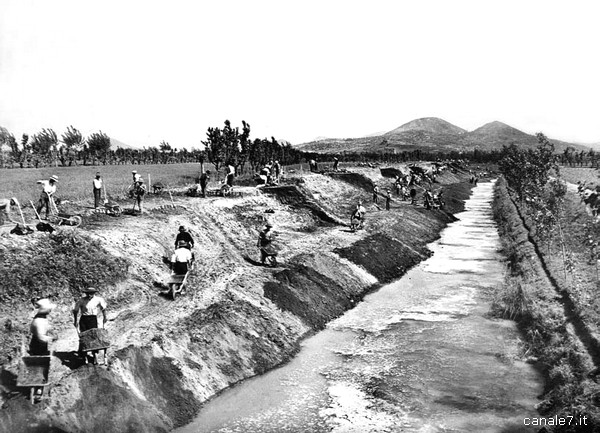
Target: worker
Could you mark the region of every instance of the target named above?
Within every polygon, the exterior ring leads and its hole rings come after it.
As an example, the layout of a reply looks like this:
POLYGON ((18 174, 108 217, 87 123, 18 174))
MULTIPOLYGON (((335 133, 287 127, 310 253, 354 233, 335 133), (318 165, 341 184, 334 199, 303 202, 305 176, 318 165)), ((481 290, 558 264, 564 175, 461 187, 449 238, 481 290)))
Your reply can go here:
MULTIPOLYGON (((79 329, 79 334, 89 330, 99 328, 98 323, 98 309, 102 314, 103 318, 102 323, 102 328, 104 328, 107 320, 106 313, 107 304, 104 298, 96 295, 98 289, 91 287, 82 290, 83 295, 75 304, 72 310, 74 321, 74 326, 79 329)), ((80 355, 83 356, 83 352, 80 344, 79 351, 80 355)))
POLYGON ((424 206, 427 208, 425 209, 431 210, 433 205, 433 196, 431 190, 432 189, 426 189, 423 194, 424 200, 424 206))
POLYGON ((181 240, 182 241, 186 243, 186 248, 191 249, 194 245, 194 241, 190 233, 187 231, 185 226, 181 225, 179 228, 179 232, 176 237, 175 244, 176 248, 181 240))
POLYGON ((48 344, 53 341, 56 341, 57 337, 51 337, 50 332, 51 328, 49 322, 48 317, 56 305, 46 298, 41 298, 34 303, 37 310, 30 326, 31 335, 31 339, 29 347, 29 354, 32 356, 40 356, 49 355, 49 349, 48 344))
POLYGON ((206 197, 206 187, 210 178, 210 171, 207 170, 202 173, 199 180, 200 182, 201 193, 202 197, 206 197))
POLYGON ((178 240, 174 253, 171 258, 171 268, 174 274, 179 275, 183 275, 187 273, 193 260, 193 256, 190 250, 187 246, 189 244, 184 240, 178 240))
POLYGON ((101 196, 103 184, 103 181, 99 172, 97 172, 94 179, 93 180, 93 187, 94 205, 94 209, 96 209, 101 206, 101 196))
POLYGON ((333 171, 338 171, 339 160, 335 155, 333 158, 334 163, 333 161, 333 171))
POLYGON ((47 180, 41 180, 37 181, 37 184, 42 184, 43 188, 36 210, 38 214, 41 214, 41 210, 45 207, 46 211, 46 220, 50 212, 50 200, 52 200, 56 192, 56 184, 58 180, 57 176, 53 175, 47 180))
POLYGON ((273 166, 274 182, 278 184, 279 184, 279 182, 281 174, 281 166, 278 160, 275 160, 273 166))
POLYGON ((351 224, 353 224, 355 219, 356 221, 357 219, 359 228, 363 228, 365 219, 366 211, 362 204, 362 200, 359 200, 356 207, 352 213, 351 216, 351 224))
POLYGON ((263 230, 259 234, 257 246, 260 250, 261 254, 261 264, 265 265, 266 260, 273 252, 272 248, 273 234, 271 230, 273 226, 270 222, 267 222, 263 230))
POLYGON ((0 199, 0 225, 4 224, 6 219, 7 220, 14 223, 19 223, 11 218, 11 206, 18 206, 18 200, 14 197, 13 197, 9 199, 0 199))
MULTIPOLYGON (((31 338, 29 348, 29 356, 46 356, 50 354, 49 347, 49 343, 56 341, 58 337, 51 335, 51 328, 48 317, 56 305, 46 298, 36 300, 35 306, 37 310, 33 319, 30 325, 31 338)), ((34 401, 37 402, 41 401, 43 391, 43 387, 34 387, 35 396, 34 401)))
POLYGON ((373 188, 373 203, 377 204, 378 202, 378 196, 379 190, 378 185, 375 184, 373 188))
POLYGON ((233 182, 235 175, 235 168, 231 163, 227 165, 226 183, 229 187, 233 187, 233 182))
POLYGON ((135 200, 133 208, 135 211, 136 203, 138 207, 141 214, 142 212, 143 214, 143 200, 147 190, 144 181, 140 176, 139 180, 135 182, 134 192, 134 196, 135 200))
POLYGON ((387 189, 386 190, 386 201, 385 206, 387 211, 388 210, 389 212, 390 208, 391 196, 391 192, 389 188, 387 189))
POLYGON ((132 174, 133 182, 134 184, 140 180, 141 179, 141 175, 136 172, 138 171, 134 170, 133 169, 132 174))

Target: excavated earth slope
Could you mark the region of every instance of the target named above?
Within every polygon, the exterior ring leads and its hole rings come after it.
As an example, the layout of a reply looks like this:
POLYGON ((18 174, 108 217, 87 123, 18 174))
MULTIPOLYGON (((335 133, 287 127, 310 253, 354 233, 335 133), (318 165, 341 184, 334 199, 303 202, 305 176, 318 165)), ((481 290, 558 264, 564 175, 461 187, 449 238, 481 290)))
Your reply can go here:
MULTIPOLYGON (((397 278, 430 254, 425 245, 438 237, 440 231, 460 209, 470 190, 466 175, 445 173, 433 189, 444 187, 447 209, 429 211, 394 198, 390 212, 371 206, 370 184, 312 173, 290 181, 291 187, 262 192, 246 187, 244 197, 207 199, 175 197, 175 208, 152 207, 144 217, 89 216, 81 228, 114 256, 130 262, 128 278, 113 286, 100 288, 109 305, 107 329, 112 340, 108 367, 84 365, 73 354, 78 341, 70 312, 73 299, 53 299, 59 306, 50 318, 60 337, 54 348, 49 395, 43 402, 32 406, 15 383, 18 370, 18 356, 6 354, 2 375, 2 408, 0 412, 0 431, 115 432, 129 431, 164 432, 191 421, 203 402, 228 386, 283 363, 294 354, 301 339, 344 312, 379 285, 397 278), (187 225, 195 239, 196 265, 189 278, 188 291, 174 301, 159 294, 168 272, 162 257, 169 254, 178 225, 187 225), (280 252, 278 268, 258 266, 257 233, 266 219, 273 223, 280 252), (343 224, 359 197, 368 205, 367 228, 354 234, 343 224)), ((10 314, 14 329, 26 329, 33 313, 25 304, 10 314)), ((361 177, 391 188, 390 181, 382 178, 378 169, 361 169, 361 177)), ((44 242, 46 234, 38 233, 13 241, 24 243, 44 242)), ((1 242, 12 242, 11 237, 2 234, 1 242)))

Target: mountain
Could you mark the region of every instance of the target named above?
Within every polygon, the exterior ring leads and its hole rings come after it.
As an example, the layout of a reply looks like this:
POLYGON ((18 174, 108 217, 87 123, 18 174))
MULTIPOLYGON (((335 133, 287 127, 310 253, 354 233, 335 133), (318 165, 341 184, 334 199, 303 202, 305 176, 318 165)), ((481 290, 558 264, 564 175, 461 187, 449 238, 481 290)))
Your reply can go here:
POLYGON ((384 134, 385 136, 395 135, 405 132, 420 130, 431 133, 450 134, 465 134, 467 131, 442 119, 434 117, 428 117, 414 120, 404 124, 399 127, 384 134))
POLYGON ((112 150, 116 150, 117 148, 128 149, 137 149, 139 148, 122 142, 114 138, 110 137, 111 147, 112 150))
MULTIPOLYGON (((379 136, 339 139, 331 138, 295 145, 300 150, 322 153, 360 152, 397 152, 419 150, 432 152, 441 151, 469 151, 477 148, 484 151, 499 150, 502 146, 514 144, 525 147, 534 147, 538 145, 537 138, 499 121, 490 122, 470 132, 441 119, 433 117, 427 117, 414 120, 379 136)), ((562 152, 566 147, 571 146, 578 150, 589 150, 590 146, 568 143, 549 138, 554 145, 556 152, 562 152)))
POLYGON ((498 121, 494 121, 486 124, 468 133, 466 142, 474 146, 480 145, 484 149, 500 148, 504 145, 517 144, 528 146, 536 146, 538 142, 536 137, 525 133, 517 129, 498 121))

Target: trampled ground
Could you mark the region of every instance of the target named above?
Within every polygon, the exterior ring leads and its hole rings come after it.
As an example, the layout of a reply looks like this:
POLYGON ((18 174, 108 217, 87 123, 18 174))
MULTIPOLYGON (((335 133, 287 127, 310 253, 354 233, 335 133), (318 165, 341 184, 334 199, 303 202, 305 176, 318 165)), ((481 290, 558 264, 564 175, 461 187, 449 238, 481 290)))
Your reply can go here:
MULTIPOLYGON (((96 420, 110 418, 114 424, 104 426, 107 432, 126 426, 134 430, 161 431, 187 422, 205 399, 233 383, 281 363, 295 352, 299 339, 339 315, 378 284, 400 277, 407 269, 430 254, 425 247, 453 217, 449 212, 459 211, 470 190, 466 174, 444 173, 434 188, 444 187, 448 209, 429 211, 394 198, 391 211, 379 210, 369 204, 371 189, 330 176, 303 172, 289 175, 289 185, 296 185, 300 201, 286 200, 277 190, 264 194, 251 187, 236 187, 244 195, 233 198, 194 198, 178 195, 147 198, 145 215, 115 217, 94 213, 81 200, 68 204, 69 211, 83 214, 84 222, 80 228, 62 228, 76 240, 79 232, 96 241, 113 257, 128 264, 127 277, 117 283, 98 287, 109 304, 107 329, 112 339, 111 362, 108 368, 83 367, 73 354, 78 342, 70 310, 76 291, 62 287, 48 287, 47 293, 59 305, 51 320, 60 337, 54 348, 56 354, 51 375, 55 386, 41 413, 29 408, 13 386, 19 357, 10 345, 27 332, 32 310, 28 298, 0 307, 0 324, 11 320, 10 330, 5 327, 3 358, 6 362, 3 383, 5 409, 0 410, 0 428, 11 430, 18 423, 33 421, 67 431, 88 431, 97 428, 96 420), (196 265, 190 276, 187 293, 173 301, 160 294, 169 273, 162 257, 170 255, 179 224, 187 226, 196 241, 196 265), (281 265, 274 269, 258 266, 257 233, 267 219, 274 224, 281 265), (353 233, 347 227, 330 221, 346 221, 358 197, 362 197, 368 210, 366 230, 353 233), (93 391, 95 400, 92 407, 85 394, 93 391), (86 415, 92 410, 99 416, 92 418, 86 415), (123 403, 132 410, 122 411, 123 403)), ((0 234, 1 253, 10 258, 15 251, 34 251, 49 242, 49 234, 37 232, 25 237, 9 236, 7 224, 0 234)), ((385 187, 392 180, 382 179, 378 169, 360 169, 361 185, 374 181, 385 187)), ((96 285, 94 275, 88 275, 88 285, 96 285)), ((26 219, 33 221, 32 210, 26 210, 26 219)), ((125 180, 131 167, 122 167, 125 180)))

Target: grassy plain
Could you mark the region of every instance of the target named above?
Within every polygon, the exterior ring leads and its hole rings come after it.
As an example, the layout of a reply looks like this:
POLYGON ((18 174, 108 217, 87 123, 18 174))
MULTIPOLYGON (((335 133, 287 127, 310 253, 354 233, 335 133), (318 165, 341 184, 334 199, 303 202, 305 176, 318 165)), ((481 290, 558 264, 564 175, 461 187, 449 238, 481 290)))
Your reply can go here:
POLYGON ((122 197, 132 182, 132 170, 138 170, 147 184, 149 175, 152 184, 160 182, 168 188, 180 187, 193 183, 200 173, 200 164, 194 163, 186 163, 184 164, 124 165, 89 166, 31 168, 23 169, 0 169, 0 198, 16 197, 20 203, 28 203, 28 200, 37 201, 42 187, 36 184, 37 180, 47 179, 54 174, 59 178, 56 196, 71 201, 92 200, 92 181, 95 176, 96 172, 100 172, 103 178, 108 197, 122 197))

